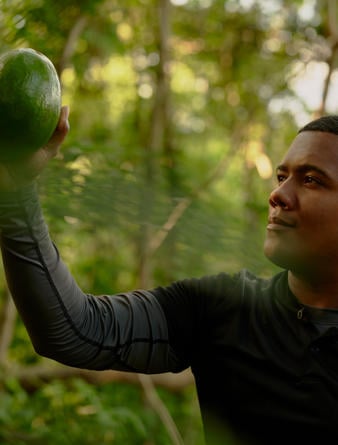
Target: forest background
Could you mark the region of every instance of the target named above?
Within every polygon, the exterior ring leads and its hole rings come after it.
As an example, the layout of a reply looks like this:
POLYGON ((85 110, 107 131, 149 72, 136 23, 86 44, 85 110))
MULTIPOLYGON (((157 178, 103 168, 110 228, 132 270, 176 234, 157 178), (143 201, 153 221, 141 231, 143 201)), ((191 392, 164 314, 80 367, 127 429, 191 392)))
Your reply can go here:
MULTIPOLYGON (((226 271, 230 273, 246 268, 262 276, 268 276, 277 271, 262 255, 269 192, 274 186, 274 169, 300 126, 316 116, 337 112, 337 57, 338 37, 336 0, 123 0, 0 0, 0 52, 19 47, 31 47, 46 54, 56 66, 62 85, 63 103, 69 105, 71 129, 60 156, 52 162, 39 180, 42 204, 53 237, 63 257, 83 289, 94 294, 113 293, 140 287, 151 287, 183 278, 226 271)), ((1 270, 0 284, 0 444, 66 445, 70 444, 203 445, 203 436, 197 400, 190 370, 174 375, 141 376, 111 371, 93 372, 68 368, 36 355, 13 304, 1 270)))

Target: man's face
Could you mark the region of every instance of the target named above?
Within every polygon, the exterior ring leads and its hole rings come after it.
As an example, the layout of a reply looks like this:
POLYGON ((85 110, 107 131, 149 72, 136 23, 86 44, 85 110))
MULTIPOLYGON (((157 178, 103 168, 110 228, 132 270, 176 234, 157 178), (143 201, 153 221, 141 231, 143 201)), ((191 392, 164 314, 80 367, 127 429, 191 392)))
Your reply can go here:
POLYGON ((338 136, 330 133, 315 131, 306 131, 297 135, 286 155, 277 169, 277 178, 278 184, 271 194, 269 202, 269 218, 264 249, 266 256, 277 265, 295 272, 312 273, 329 268, 337 270, 338 266, 338 136))

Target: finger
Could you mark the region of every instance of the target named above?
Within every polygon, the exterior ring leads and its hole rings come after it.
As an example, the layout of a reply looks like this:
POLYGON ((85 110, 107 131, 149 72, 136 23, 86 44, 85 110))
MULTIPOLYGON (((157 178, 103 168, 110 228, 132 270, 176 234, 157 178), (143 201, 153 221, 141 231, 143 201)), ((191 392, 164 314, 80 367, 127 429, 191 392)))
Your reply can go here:
POLYGON ((61 110, 58 124, 56 130, 58 131, 69 130, 69 120, 68 122, 69 114, 69 106, 62 106, 61 110))
POLYGON ((48 142, 44 148, 49 154, 51 156, 55 156, 58 150, 68 133, 70 127, 68 119, 69 115, 69 107, 64 105, 61 109, 59 120, 56 128, 51 138, 48 142))

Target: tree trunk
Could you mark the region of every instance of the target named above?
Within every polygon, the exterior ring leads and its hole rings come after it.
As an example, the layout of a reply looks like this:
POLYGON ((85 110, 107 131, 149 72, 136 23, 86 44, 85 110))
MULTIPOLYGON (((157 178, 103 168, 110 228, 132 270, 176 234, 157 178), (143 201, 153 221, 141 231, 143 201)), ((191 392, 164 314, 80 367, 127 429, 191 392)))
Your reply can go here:
POLYGON ((170 4, 169 0, 158 0, 158 24, 159 28, 158 39, 158 46, 160 58, 157 72, 154 102, 150 123, 148 143, 145 149, 145 182, 144 195, 141 200, 140 217, 141 227, 140 225, 138 265, 139 286, 143 288, 151 286, 152 270, 150 244, 153 233, 152 226, 152 215, 156 199, 157 181, 159 165, 158 161, 166 143, 166 139, 167 135, 166 130, 169 126, 169 98, 170 94, 169 83, 169 53, 168 49, 170 32, 170 4))

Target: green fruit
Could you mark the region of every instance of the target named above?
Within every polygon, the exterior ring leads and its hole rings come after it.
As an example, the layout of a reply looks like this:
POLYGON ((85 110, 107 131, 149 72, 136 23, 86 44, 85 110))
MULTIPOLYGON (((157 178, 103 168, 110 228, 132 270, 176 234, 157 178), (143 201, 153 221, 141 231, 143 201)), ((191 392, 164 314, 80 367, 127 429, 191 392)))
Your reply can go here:
POLYGON ((61 108, 61 91, 59 79, 55 68, 51 61, 43 54, 29 48, 9 50, 0 56, 0 161, 17 161, 29 155, 46 144, 55 130, 59 119, 61 108))

